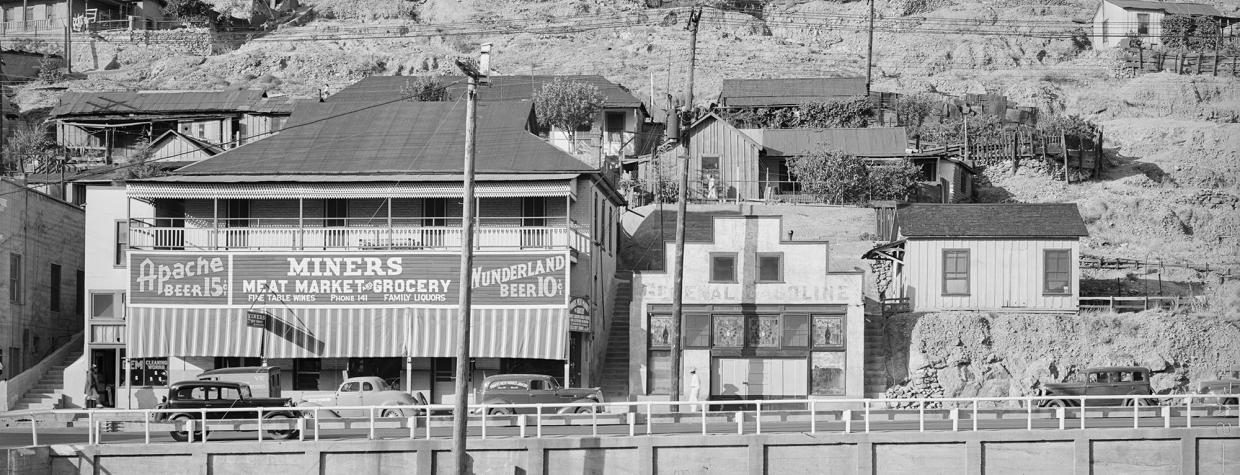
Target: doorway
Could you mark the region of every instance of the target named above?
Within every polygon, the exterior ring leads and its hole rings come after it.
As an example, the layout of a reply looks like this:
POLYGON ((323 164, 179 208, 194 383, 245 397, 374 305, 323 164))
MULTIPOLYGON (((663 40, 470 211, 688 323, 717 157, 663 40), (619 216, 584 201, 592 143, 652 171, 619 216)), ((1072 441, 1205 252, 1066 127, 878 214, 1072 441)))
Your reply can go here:
MULTIPOLYGON (((117 384, 122 378, 120 361, 123 357, 123 350, 115 349, 92 349, 90 361, 92 369, 96 370, 95 374, 94 389, 98 396, 98 404, 102 407, 116 407, 115 397, 117 384)), ((91 388, 87 387, 88 394, 91 388)))

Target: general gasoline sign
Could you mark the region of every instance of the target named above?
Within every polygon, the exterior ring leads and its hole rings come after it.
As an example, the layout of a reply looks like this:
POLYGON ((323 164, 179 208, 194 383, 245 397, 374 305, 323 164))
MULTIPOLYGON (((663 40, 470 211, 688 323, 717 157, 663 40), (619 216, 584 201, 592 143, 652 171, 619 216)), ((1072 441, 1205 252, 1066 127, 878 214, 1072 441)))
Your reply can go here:
MULTIPOLYGON (((450 305, 456 303, 459 290, 459 254, 373 253, 235 253, 188 256, 182 253, 134 252, 130 254, 131 304, 200 304, 246 306, 275 303, 294 306, 342 305, 385 305, 389 306, 450 305)), ((566 252, 552 253, 476 254, 471 274, 474 304, 563 305, 567 302, 567 279, 570 263, 566 252)))

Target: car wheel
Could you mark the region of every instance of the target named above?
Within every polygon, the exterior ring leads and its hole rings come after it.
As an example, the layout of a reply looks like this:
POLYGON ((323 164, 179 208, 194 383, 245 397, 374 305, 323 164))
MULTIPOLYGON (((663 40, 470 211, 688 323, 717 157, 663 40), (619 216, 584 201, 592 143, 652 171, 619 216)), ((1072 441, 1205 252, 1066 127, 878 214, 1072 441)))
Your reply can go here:
POLYGON ((595 412, 594 408, 590 406, 582 406, 577 408, 575 412, 578 414, 590 414, 595 412))
MULTIPOLYGON (((199 422, 197 419, 185 414, 174 415, 170 420, 175 424, 183 427, 190 421, 199 422)), ((180 430, 182 431, 170 431, 170 436, 176 441, 187 441, 189 436, 189 431, 180 430)), ((203 432, 201 431, 194 431, 194 436, 195 440, 201 441, 203 432)))
POLYGON ((488 415, 500 415, 500 416, 513 414, 513 410, 510 408, 492 408, 488 410, 488 415))
POLYGON ((1124 406, 1128 407, 1139 406, 1143 407, 1150 405, 1150 401, 1144 398, 1134 397, 1135 398, 1124 399, 1124 406))
POLYGON ((1223 406, 1224 405, 1237 405, 1239 401, 1240 403, 1240 398, 1236 398, 1232 397, 1234 398, 1227 398, 1222 401, 1223 406))
MULTIPOLYGON (((264 432, 273 439, 282 440, 290 439, 297 436, 298 430, 289 428, 291 429, 268 430, 264 432)), ((288 414, 277 413, 265 417, 264 420, 281 422, 293 420, 288 414)))
POLYGON ((385 418, 404 418, 402 409, 388 408, 390 409, 385 409, 381 412, 380 417, 385 418))
POLYGON ((1065 401, 1057 399, 1048 401, 1044 405, 1045 407, 1058 408, 1070 407, 1065 401))

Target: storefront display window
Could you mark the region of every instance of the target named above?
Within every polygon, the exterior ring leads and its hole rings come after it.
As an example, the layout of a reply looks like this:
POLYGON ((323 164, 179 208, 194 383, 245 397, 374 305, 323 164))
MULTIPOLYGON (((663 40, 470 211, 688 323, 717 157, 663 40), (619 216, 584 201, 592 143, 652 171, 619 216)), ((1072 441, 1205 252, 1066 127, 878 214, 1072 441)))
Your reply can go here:
POLYGON ((810 324, 810 320, 808 315, 786 315, 784 318, 784 324, 783 347, 788 348, 804 348, 809 346, 810 324))
POLYGON ((844 344, 844 331, 843 316, 835 315, 815 315, 813 318, 813 344, 815 348, 843 348, 844 344))
POLYGON ((671 316, 663 315, 651 315, 650 320, 649 345, 652 348, 663 348, 671 346, 671 325, 672 321, 671 316))
POLYGON ((765 315, 752 317, 748 319, 749 324, 748 341, 750 347, 756 347, 779 348, 782 334, 779 315, 765 315))
POLYGON ((845 352, 838 352, 813 352, 812 357, 811 380, 813 395, 822 396, 845 395, 845 352))
POLYGON ((130 371, 129 381, 132 386, 168 386, 168 358, 137 358, 129 360, 130 366, 130 371))
POLYGON ((705 348, 709 347, 711 343, 710 324, 711 316, 707 314, 685 314, 684 347, 689 348, 705 348))
POLYGON ((743 325, 743 317, 739 315, 714 315, 713 341, 713 345, 717 347, 742 347, 744 330, 743 325))

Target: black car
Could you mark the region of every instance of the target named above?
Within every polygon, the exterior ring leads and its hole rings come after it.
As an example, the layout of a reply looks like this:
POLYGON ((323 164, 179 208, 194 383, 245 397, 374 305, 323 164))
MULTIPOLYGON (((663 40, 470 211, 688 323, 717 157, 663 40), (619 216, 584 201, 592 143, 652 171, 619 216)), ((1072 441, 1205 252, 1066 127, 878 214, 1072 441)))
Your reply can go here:
MULTIPOLYGON (((286 421, 301 418, 301 412, 294 408, 290 398, 255 398, 247 384, 237 382, 196 380, 174 383, 170 388, 167 400, 156 408, 162 411, 156 414, 156 421, 178 421, 182 423, 189 420, 201 423, 203 409, 237 409, 233 410, 206 412, 206 419, 255 419, 258 414, 255 408, 268 408, 279 407, 288 409, 263 411, 263 419, 270 421, 286 421)), ((288 439, 297 437, 298 431, 286 428, 281 428, 264 431, 273 439, 288 439)), ((188 430, 170 432, 174 440, 183 441, 188 438, 188 430)), ((195 431, 194 439, 201 439, 202 431, 195 431)), ((282 423, 280 427, 288 427, 282 423)))

